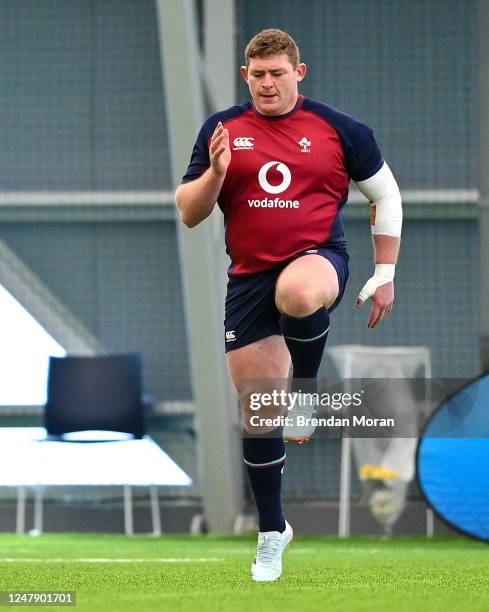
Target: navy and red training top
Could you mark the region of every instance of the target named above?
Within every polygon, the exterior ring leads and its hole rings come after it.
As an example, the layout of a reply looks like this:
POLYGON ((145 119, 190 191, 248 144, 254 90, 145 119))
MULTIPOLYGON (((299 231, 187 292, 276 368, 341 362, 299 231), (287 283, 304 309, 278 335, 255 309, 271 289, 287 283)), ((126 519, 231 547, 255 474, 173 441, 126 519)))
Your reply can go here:
POLYGON ((374 175, 384 163, 371 129, 348 115, 324 103, 299 96, 295 107, 287 114, 276 116, 264 116, 248 101, 214 114, 205 121, 198 135, 183 183, 198 178, 210 165, 208 149, 211 137, 219 120, 229 130, 231 154, 231 161, 217 201, 224 215, 227 251, 231 258, 230 275, 242 275, 266 270, 290 259, 301 252, 327 245, 346 249, 341 211, 347 200, 349 180, 362 181, 374 175))

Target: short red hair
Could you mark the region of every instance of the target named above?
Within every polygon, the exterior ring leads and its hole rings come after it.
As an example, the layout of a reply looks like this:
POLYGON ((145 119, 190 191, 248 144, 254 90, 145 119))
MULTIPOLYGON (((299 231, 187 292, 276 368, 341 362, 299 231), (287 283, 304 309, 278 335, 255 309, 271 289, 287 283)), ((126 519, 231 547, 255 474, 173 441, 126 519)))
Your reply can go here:
POLYGON ((299 50, 297 45, 293 38, 288 34, 280 29, 265 29, 253 37, 248 43, 245 50, 245 62, 248 67, 250 58, 261 58, 270 56, 286 54, 292 66, 296 69, 300 62, 299 50))

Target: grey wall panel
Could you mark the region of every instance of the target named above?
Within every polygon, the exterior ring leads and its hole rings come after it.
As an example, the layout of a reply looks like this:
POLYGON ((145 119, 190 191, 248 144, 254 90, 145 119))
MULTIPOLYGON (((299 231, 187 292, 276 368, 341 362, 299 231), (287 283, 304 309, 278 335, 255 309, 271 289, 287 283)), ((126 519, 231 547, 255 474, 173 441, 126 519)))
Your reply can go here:
MULTIPOLYGON (((475 92, 476 65, 475 4, 474 0, 355 0, 325 1, 317 0, 270 2, 255 0, 238 0, 238 43, 240 63, 244 48, 250 37, 266 27, 277 27, 287 30, 296 38, 309 71, 302 88, 305 94, 324 100, 357 117, 373 127, 385 157, 395 171, 402 188, 476 188, 476 115, 475 92)), ((247 97, 246 87, 241 83, 241 97, 247 97)))
POLYGON ((174 223, 125 223, 73 224, 53 223, 12 225, 8 223, 0 227, 0 235, 17 254, 99 339, 109 351, 137 350, 143 353, 147 388, 158 400, 190 399, 190 389, 181 291, 174 223))
POLYGON ((171 186, 165 114, 155 5, 154 0, 98 0, 94 3, 95 55, 93 76, 95 92, 93 103, 94 165, 94 189, 157 189, 171 186))
POLYGON ((0 81, 0 190, 79 189, 90 184, 91 149, 92 145, 90 122, 92 88, 91 83, 92 54, 91 43, 92 18, 90 2, 65 2, 58 0, 24 0, 20 2, 9 1, 0 3, 0 56, 3 60, 0 81))
MULTIPOLYGON (((373 270, 369 223, 349 220, 346 225, 346 236, 350 246, 350 277, 343 301, 333 315, 328 344, 421 345, 430 347, 432 351, 433 375, 441 377, 461 377, 477 375, 479 366, 477 344, 478 306, 478 262, 477 225, 475 221, 457 221, 435 222, 426 220, 405 222, 401 256, 396 272, 396 300, 393 313, 373 330, 366 327, 370 305, 366 304, 363 310, 356 310, 354 306, 359 291, 373 270)), ((323 364, 323 373, 332 372, 326 358, 323 364)))
POLYGON ((81 1, 51 0, 21 0, 0 2, 0 56, 3 60, 0 75, 0 190, 167 189, 170 183, 166 142, 165 111, 162 90, 154 0, 87 0, 81 1))
POLYGON ((108 227, 101 223, 97 228, 97 273, 95 294, 98 306, 97 328, 101 336, 113 350, 137 349, 142 350, 145 356, 145 373, 153 391, 159 397, 166 400, 190 398, 190 384, 183 313, 183 306, 174 223, 114 224, 108 227))

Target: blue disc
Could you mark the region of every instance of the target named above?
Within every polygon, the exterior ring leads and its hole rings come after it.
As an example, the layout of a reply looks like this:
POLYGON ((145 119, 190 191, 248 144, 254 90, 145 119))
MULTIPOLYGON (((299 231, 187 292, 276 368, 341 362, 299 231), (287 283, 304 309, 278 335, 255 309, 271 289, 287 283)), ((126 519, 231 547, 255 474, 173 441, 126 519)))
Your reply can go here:
POLYGON ((430 418, 418 445, 417 460, 417 471, 420 487, 427 501, 441 518, 451 526, 468 535, 489 542, 489 375, 484 375, 457 392, 440 406, 430 418))

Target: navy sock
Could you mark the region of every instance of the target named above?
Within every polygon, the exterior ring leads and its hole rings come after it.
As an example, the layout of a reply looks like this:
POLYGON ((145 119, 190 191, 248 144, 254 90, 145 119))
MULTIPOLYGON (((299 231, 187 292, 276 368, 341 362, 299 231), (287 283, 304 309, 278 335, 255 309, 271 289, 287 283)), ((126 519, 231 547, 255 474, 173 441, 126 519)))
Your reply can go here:
POLYGON ((285 521, 282 508, 281 493, 282 472, 285 461, 285 445, 281 435, 277 437, 256 436, 244 433, 243 440, 243 455, 246 466, 258 513, 260 531, 276 531, 283 532, 285 528, 285 521))
POLYGON ((320 366, 328 333, 330 321, 328 310, 322 307, 315 312, 308 316, 300 318, 294 317, 284 314, 280 317, 279 323, 287 346, 291 355, 293 370, 292 391, 300 390, 310 393, 317 393, 317 374, 320 366), (296 379, 308 379, 307 381, 296 379))

